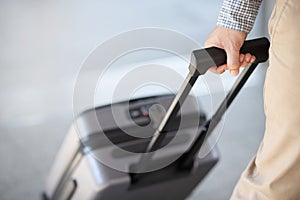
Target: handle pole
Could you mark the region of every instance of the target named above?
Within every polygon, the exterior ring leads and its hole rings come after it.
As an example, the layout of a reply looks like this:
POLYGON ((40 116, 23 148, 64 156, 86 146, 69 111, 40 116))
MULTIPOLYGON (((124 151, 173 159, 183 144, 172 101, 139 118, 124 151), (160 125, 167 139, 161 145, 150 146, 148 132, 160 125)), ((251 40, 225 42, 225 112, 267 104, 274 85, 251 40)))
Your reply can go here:
MULTIPOLYGON (((141 157, 138 163, 132 166, 136 169, 138 168, 139 171, 143 171, 147 165, 147 162, 151 161, 152 156, 154 155, 149 152, 151 152, 156 151, 161 145, 166 135, 166 128, 175 118, 182 105, 189 93, 196 81, 198 77, 198 75, 197 71, 193 71, 195 72, 189 72, 187 76, 173 100, 166 113, 154 134, 151 139, 146 149, 144 154, 141 157)), ((137 178, 139 174, 135 174, 135 178, 137 178)))
POLYGON ((205 140, 213 131, 220 121, 221 121, 222 117, 233 101, 248 79, 253 72, 256 68, 258 64, 259 63, 255 62, 249 67, 244 69, 235 82, 232 88, 229 92, 226 97, 222 102, 215 114, 201 127, 199 133, 197 137, 193 142, 189 149, 180 157, 180 161, 179 164, 181 168, 191 168, 195 157, 198 153, 205 140))
MULTIPOLYGON (((157 150, 165 137, 165 129, 168 125, 176 116, 180 109, 180 105, 182 105, 196 81, 199 75, 203 75, 210 67, 219 66, 226 63, 227 58, 225 50, 214 47, 192 51, 191 62, 189 67, 190 71, 181 87, 170 106, 167 112, 153 136, 139 162, 131 167, 138 168, 141 172, 149 160, 150 162, 152 155, 150 152, 157 150)), ((211 120, 207 121, 203 126, 198 136, 189 149, 189 150, 180 157, 182 166, 187 166, 192 163, 195 156, 198 152, 202 145, 206 136, 209 135, 219 122, 222 116, 230 105, 249 77, 259 63, 264 62, 268 59, 268 51, 270 43, 266 37, 252 40, 245 41, 240 51, 242 53, 249 53, 255 56, 256 58, 255 62, 250 67, 245 69, 239 77, 217 111, 213 116, 211 120)))

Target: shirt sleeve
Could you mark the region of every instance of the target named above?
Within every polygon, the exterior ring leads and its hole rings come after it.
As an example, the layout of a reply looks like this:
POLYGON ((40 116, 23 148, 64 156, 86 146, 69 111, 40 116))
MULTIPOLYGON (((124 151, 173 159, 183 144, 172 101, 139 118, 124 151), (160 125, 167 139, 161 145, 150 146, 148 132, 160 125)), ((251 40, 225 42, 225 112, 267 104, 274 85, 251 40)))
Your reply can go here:
POLYGON ((250 32, 254 24, 259 8, 261 4, 262 0, 224 0, 220 11, 217 23, 218 26, 235 30, 248 33, 250 32))

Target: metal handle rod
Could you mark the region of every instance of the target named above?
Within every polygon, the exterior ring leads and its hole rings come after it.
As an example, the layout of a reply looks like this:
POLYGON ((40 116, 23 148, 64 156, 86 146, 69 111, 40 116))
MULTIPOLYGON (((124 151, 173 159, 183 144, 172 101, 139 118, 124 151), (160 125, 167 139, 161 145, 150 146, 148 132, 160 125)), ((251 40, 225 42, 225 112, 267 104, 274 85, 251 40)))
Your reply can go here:
POLYGON ((211 119, 206 122, 201 128, 197 137, 193 142, 188 151, 182 155, 181 160, 180 166, 182 167, 186 167, 191 166, 193 162, 195 157, 198 153, 206 138, 210 135, 221 120, 222 117, 233 101, 248 79, 252 73, 256 68, 258 64, 259 63, 254 63, 249 67, 244 69, 235 82, 232 88, 226 96, 227 97, 223 100, 215 114, 213 115, 211 119))
POLYGON ((187 76, 173 100, 166 113, 158 127, 155 132, 145 152, 147 153, 153 151, 157 150, 160 147, 161 143, 165 137, 165 131, 167 126, 175 119, 177 114, 189 93, 191 89, 195 83, 198 77, 198 75, 196 71, 194 72, 189 72, 187 76))
POLYGON ((141 171, 143 170, 148 160, 149 162, 153 155, 150 152, 157 150, 160 146, 166 135, 165 130, 169 123, 171 123, 175 118, 181 106, 185 100, 196 81, 199 75, 200 74, 196 71, 198 70, 194 70, 189 72, 186 78, 180 88, 178 92, 174 98, 165 115, 155 132, 151 139, 151 140, 148 145, 145 152, 141 157, 139 161, 134 167, 141 171))

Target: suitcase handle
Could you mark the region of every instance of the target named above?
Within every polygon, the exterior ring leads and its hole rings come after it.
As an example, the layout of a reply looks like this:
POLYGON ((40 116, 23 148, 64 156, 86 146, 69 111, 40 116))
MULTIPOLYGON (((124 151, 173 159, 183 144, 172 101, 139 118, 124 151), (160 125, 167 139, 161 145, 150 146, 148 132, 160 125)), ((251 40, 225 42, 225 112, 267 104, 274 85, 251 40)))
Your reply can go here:
MULTIPOLYGON (((177 114, 180 109, 180 105, 182 105, 196 81, 199 75, 205 74, 210 67, 217 66, 224 64, 227 60, 225 51, 222 49, 214 47, 204 49, 196 50, 192 51, 191 59, 191 63, 189 67, 190 71, 170 106, 164 117, 153 136, 145 152, 149 152, 157 150, 160 146, 162 141, 164 138, 164 134, 160 134, 166 130, 165 129, 170 122, 175 118, 177 114), (197 68, 193 67, 196 66, 197 68)), ((266 37, 245 41, 241 49, 242 53, 248 52, 257 57, 253 65, 257 65, 258 63, 266 61, 268 58, 269 41, 266 37)), ((248 76, 243 78, 247 80, 251 73, 248 74, 240 74, 240 80, 244 75, 248 76)), ((253 70, 249 70, 252 72, 255 68, 253 66, 253 70)), ((238 92, 240 90, 233 90, 238 92)), ((241 83, 236 85, 242 85, 241 83)))
MULTIPOLYGON (((206 137, 210 135, 210 134, 219 122, 225 112, 248 79, 259 63, 267 61, 268 57, 269 42, 267 38, 261 38, 245 41, 240 53, 250 53, 256 57, 256 59, 252 65, 244 70, 239 76, 234 85, 216 112, 211 119, 204 123, 200 130, 198 135, 188 150, 178 159, 177 163, 179 168, 190 168, 193 164, 194 158, 200 149, 206 137)), ((203 75, 210 67, 222 65, 222 64, 226 63, 226 54, 224 50, 214 47, 193 51, 191 61, 190 68, 189 66, 190 71, 171 104, 157 129, 153 135, 144 153, 148 153, 159 149, 161 144, 165 137, 165 129, 168 125, 176 116, 180 109, 180 105, 182 105, 196 81, 199 75, 203 75)), ((130 166, 134 169, 144 169, 148 162, 151 161, 152 154, 143 154, 139 162, 130 166)), ((143 176, 143 174, 132 173, 131 176, 133 182, 143 176)))
MULTIPOLYGON (((226 62, 227 58, 225 50, 215 47, 212 47, 203 49, 197 50, 192 51, 190 66, 189 68, 191 72, 195 71, 196 68, 198 72, 200 76, 201 75, 205 74, 208 69, 214 66, 219 66, 227 63, 226 62)), ((255 62, 258 63, 265 62, 268 58, 269 41, 267 38, 263 37, 264 38, 261 38, 245 41, 239 52, 243 54, 248 53, 255 56, 256 58, 255 62)))

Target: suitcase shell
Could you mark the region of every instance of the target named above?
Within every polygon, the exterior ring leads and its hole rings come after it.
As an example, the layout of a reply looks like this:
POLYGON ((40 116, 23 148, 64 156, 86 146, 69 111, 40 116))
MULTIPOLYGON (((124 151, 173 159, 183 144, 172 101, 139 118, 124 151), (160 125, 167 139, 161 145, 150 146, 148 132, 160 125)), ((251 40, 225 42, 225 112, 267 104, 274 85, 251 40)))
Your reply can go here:
POLYGON ((44 197, 51 199, 115 199, 119 198, 126 199, 184 199, 203 178, 216 163, 218 159, 218 153, 216 148, 211 148, 209 137, 216 127, 224 114, 259 63, 267 61, 268 57, 268 51, 270 44, 266 37, 243 42, 240 53, 250 53, 256 57, 255 62, 243 71, 213 116, 203 123, 201 115, 195 115, 198 106, 188 94, 199 76, 205 74, 209 68, 226 64, 226 52, 216 47, 212 47, 193 51, 188 75, 174 98, 162 97, 144 99, 133 101, 131 106, 126 106, 126 102, 121 103, 86 111, 76 119, 60 151, 48 178, 44 197), (179 158, 169 165, 152 172, 140 173, 116 170, 107 166, 98 160, 103 158, 103 154, 109 160, 129 160, 124 167, 128 169, 147 169, 148 165, 171 158, 179 158), (153 126, 148 126, 149 119, 145 117, 130 120, 131 113, 130 109, 140 108, 158 103, 168 111, 164 114, 154 116, 151 121, 153 126), (138 157, 139 163, 136 159, 131 160, 129 154, 115 153, 114 150, 123 148, 138 153, 147 153, 138 157), (122 128, 144 136, 148 134, 148 138, 137 139, 124 133, 122 128), (199 157, 199 149, 209 148, 208 153, 203 159, 199 157), (117 107, 116 115, 120 123, 114 123, 113 107, 117 107), (103 142, 106 137, 116 145, 107 145, 103 142), (140 131, 136 124, 147 126, 147 130, 140 131), (200 126, 199 132, 193 139, 194 128, 200 126), (166 151, 155 156, 161 146, 166 151), (196 123, 191 123, 194 119, 201 119, 196 123), (105 122, 99 127, 101 119, 105 122), (118 148, 107 148, 110 146, 117 146, 118 148), (150 153, 158 148, 154 155, 150 153), (180 135, 182 140, 175 140, 180 135), (149 139, 151 133, 155 135, 149 139), (179 122, 184 122, 182 127, 179 122), (79 137, 74 136, 79 132, 79 137), (171 143, 174 139, 177 143, 171 143))
MULTIPOLYGON (((149 118, 144 117, 132 119, 125 114, 123 119, 121 114, 128 113, 132 110, 155 104, 161 105, 166 110, 175 96, 171 95, 163 95, 165 96, 150 97, 127 102, 123 102, 115 104, 118 116, 121 116, 120 122, 117 126, 112 118, 112 106, 104 106, 89 110, 84 112, 76 118, 69 131, 56 158, 54 164, 46 181, 46 187, 44 193, 44 199, 85 199, 89 200, 104 199, 182 199, 186 198, 217 162, 219 155, 217 148, 212 148, 209 139, 204 147, 205 148, 213 149, 203 158, 198 157, 191 172, 181 175, 177 172, 171 175, 164 181, 149 183, 140 187, 132 187, 130 175, 126 172, 114 169, 101 162, 97 159, 105 154, 110 155, 109 159, 119 159, 132 160, 125 163, 131 163, 135 160, 132 156, 116 152, 115 149, 108 147, 101 143, 105 134, 116 144, 126 148, 131 151, 143 152, 149 140, 135 140, 121 131, 118 127, 126 128, 126 130, 134 131, 136 124, 143 125, 149 124, 149 118), (98 121, 101 118, 104 122, 99 126, 98 121), (95 114, 100 117, 95 119, 95 114), (80 135, 77 134, 80 129, 80 135)), ((184 104, 180 117, 174 122, 174 126, 170 127, 166 141, 171 141, 177 132, 173 129, 182 117, 182 126, 186 133, 181 136, 184 138, 174 145, 170 145, 164 154, 156 156, 156 159, 175 156, 183 152, 185 147, 190 145, 194 137, 195 119, 197 119, 197 126, 201 125, 205 120, 205 114, 197 112, 199 106, 195 98, 190 95, 184 104)), ((155 124, 148 127, 150 133, 155 130, 155 124)), ((156 120, 160 122, 160 117, 156 120)))

